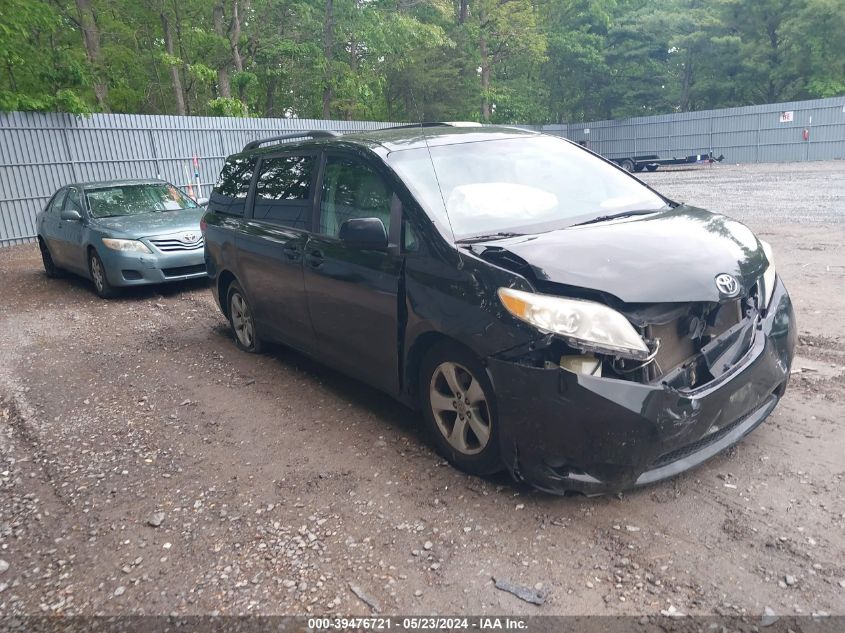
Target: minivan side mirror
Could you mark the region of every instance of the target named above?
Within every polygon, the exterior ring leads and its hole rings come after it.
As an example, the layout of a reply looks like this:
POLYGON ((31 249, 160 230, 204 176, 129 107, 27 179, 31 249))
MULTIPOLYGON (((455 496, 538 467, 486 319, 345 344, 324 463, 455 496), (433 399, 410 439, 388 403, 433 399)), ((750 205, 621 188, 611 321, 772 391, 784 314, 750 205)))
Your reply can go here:
POLYGON ((81 214, 75 209, 70 208, 68 209, 63 209, 60 214, 60 218, 63 220, 74 221, 80 221, 82 218, 81 214))
POLYGON ((362 249, 377 250, 382 250, 387 248, 388 244, 388 237, 384 224, 381 219, 374 217, 369 218, 355 218, 344 221, 341 225, 339 232, 339 237, 341 241, 348 245, 357 247, 362 249))

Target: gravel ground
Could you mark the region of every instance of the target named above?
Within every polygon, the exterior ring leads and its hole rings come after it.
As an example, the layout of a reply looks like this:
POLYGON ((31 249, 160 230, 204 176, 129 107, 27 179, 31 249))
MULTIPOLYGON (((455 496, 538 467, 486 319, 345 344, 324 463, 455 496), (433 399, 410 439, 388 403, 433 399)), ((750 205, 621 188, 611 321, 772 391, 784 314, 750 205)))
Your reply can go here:
POLYGON ((512 484, 507 478, 479 479, 455 471, 435 455, 418 432, 416 415, 363 385, 278 346, 262 357, 239 353, 204 283, 137 290, 109 303, 97 299, 83 279, 46 279, 35 246, 0 249, 3 296, 0 320, 0 613, 111 614, 289 613, 368 614, 377 608, 386 613, 635 614, 762 614, 767 607, 778 614, 845 613, 845 335, 845 257, 845 162, 807 165, 728 166, 642 175, 666 194, 743 219, 776 247, 779 270, 794 296, 801 338, 791 388, 772 418, 738 446, 687 475, 635 492, 602 498, 554 497, 512 484), (493 577, 537 590, 547 598, 541 607, 494 588, 493 577))

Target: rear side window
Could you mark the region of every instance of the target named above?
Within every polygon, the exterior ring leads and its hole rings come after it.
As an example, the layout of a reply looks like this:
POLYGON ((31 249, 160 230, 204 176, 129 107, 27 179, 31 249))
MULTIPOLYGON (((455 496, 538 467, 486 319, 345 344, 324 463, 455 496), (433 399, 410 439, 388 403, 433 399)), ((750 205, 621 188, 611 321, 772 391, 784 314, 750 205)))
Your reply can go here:
POLYGON ((295 229, 307 229, 311 210, 311 187, 315 161, 315 156, 284 156, 261 160, 255 189, 253 217, 278 223, 295 229))
POLYGON ((246 199, 248 195, 256 163, 255 157, 233 156, 227 160, 221 172, 220 177, 211 194, 208 207, 210 211, 230 215, 243 216, 245 211, 246 199))

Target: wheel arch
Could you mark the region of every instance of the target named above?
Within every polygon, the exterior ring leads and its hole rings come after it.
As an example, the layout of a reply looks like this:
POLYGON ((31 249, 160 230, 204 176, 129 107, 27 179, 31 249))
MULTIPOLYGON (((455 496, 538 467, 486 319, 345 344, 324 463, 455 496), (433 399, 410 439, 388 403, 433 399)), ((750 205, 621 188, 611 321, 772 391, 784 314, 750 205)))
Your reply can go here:
POLYGON ((228 290, 232 283, 236 282, 240 283, 236 276, 229 270, 227 269, 220 272, 217 277, 217 286, 216 290, 218 303, 224 315, 228 320, 229 317, 228 296, 228 290))
POLYGON ((453 347, 460 348, 477 357, 484 365, 484 360, 469 346, 457 339, 437 331, 429 330, 416 336, 409 348, 404 363, 404 391, 410 404, 417 410, 420 406, 418 389, 419 375, 422 366, 422 362, 427 352, 437 345, 447 342, 453 347))

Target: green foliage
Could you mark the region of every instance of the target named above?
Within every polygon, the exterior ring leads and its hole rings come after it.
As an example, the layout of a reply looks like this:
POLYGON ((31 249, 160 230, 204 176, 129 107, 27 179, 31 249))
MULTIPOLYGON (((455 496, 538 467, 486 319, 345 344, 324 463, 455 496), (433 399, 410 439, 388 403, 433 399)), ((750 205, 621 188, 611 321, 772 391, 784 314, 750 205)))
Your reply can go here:
POLYGON ((212 99, 208 103, 208 114, 213 116, 234 117, 245 117, 249 114, 245 103, 236 98, 221 98, 212 99))
POLYGON ((195 115, 321 117, 327 104, 329 117, 393 120, 489 120, 495 122, 556 122, 620 117, 845 94, 845 0, 549 0, 330 0, 90 0, 97 46, 93 52, 82 38, 84 19, 75 0, 1 0, 0 5, 0 110, 62 111, 82 114, 103 109, 118 112, 175 113, 178 108, 195 115))

